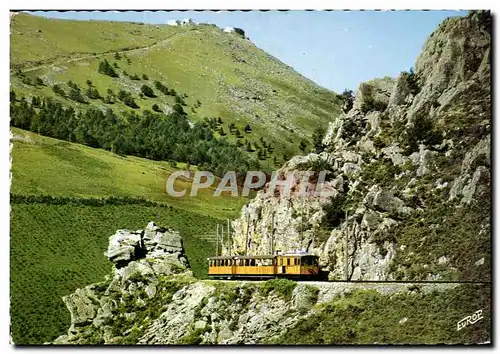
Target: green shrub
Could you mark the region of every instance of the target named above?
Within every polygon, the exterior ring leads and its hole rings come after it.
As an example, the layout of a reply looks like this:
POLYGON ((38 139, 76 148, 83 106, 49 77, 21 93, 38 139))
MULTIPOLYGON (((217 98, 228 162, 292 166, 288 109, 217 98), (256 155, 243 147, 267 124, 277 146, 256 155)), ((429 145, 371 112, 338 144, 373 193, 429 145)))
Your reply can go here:
POLYGON ((374 290, 359 290, 342 297, 338 296, 318 309, 313 315, 303 318, 270 344, 299 344, 303 345, 314 344, 353 344, 357 345, 378 343, 383 344, 405 344, 474 343, 489 342, 491 338, 491 301, 490 297, 491 285, 464 284, 456 288, 446 291, 437 291, 426 293, 407 293, 384 295, 374 290), (455 323, 471 312, 471 309, 483 309, 484 320, 462 331, 457 331, 455 323), (404 318, 408 320, 403 323, 399 322, 404 318))
POLYGON ((52 87, 53 92, 62 97, 65 97, 66 95, 65 91, 58 85, 56 84, 55 83, 52 87))
POLYGON ((323 207, 325 214, 322 221, 322 225, 328 229, 338 227, 342 223, 345 218, 345 211, 346 197, 344 194, 340 194, 335 197, 331 197, 331 202, 323 207))
POLYGON ((144 84, 141 88, 141 91, 144 96, 152 98, 156 97, 152 88, 144 84))
POLYGON ((260 289, 262 294, 267 297, 271 292, 275 292, 276 294, 280 296, 286 301, 290 301, 292 297, 293 290, 294 290, 297 284, 296 282, 288 279, 271 279, 262 284, 260 289))
POLYGON ((110 65, 108 61, 105 58, 103 61, 99 63, 98 72, 105 75, 115 78, 119 76, 116 72, 112 65, 110 65))
POLYGON ((367 113, 370 111, 377 111, 384 112, 387 107, 387 103, 380 101, 376 100, 373 96, 373 87, 367 84, 362 84, 361 89, 363 97, 363 102, 361 106, 361 110, 363 113, 367 113))

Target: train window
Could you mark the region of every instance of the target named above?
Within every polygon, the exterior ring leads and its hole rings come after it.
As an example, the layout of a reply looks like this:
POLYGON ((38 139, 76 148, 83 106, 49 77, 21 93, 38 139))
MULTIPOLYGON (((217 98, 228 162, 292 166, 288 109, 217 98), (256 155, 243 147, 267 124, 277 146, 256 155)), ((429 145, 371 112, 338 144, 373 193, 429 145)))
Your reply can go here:
POLYGON ((250 266, 255 266, 256 264, 255 259, 250 259, 250 266))
POLYGON ((290 266, 291 263, 290 258, 287 258, 287 266, 290 266))

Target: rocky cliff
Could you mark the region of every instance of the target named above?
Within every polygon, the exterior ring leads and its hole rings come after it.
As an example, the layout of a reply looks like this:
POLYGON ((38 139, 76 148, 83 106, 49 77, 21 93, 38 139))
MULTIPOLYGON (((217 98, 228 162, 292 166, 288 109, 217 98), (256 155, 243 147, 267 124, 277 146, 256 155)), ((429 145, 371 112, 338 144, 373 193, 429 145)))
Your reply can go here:
POLYGON ((491 18, 489 12, 472 12, 467 16, 446 19, 428 38, 413 70, 401 73, 397 78, 374 79, 359 86, 352 109, 333 119, 323 141, 323 151, 293 158, 279 171, 282 176, 291 171, 296 175, 293 190, 301 189, 301 179, 307 171, 328 171, 323 187, 332 192, 332 198, 287 196, 268 189, 258 192, 257 197, 242 209, 241 217, 233 222, 235 233, 231 250, 233 254, 266 254, 271 252, 271 241, 275 250, 289 251, 300 249, 319 255, 324 269, 329 271, 329 279, 348 280, 489 280, 491 241, 490 214, 491 184, 490 167, 491 99, 491 18))
POLYGON ((482 322, 474 329, 464 334, 455 331, 456 321, 469 312, 471 306, 485 309, 484 316, 489 318, 489 286, 485 284, 429 284, 419 285, 396 283, 369 284, 313 282, 298 283, 284 279, 254 282, 197 280, 192 276, 185 259, 180 235, 173 230, 158 227, 152 221, 145 229, 133 232, 120 230, 110 237, 108 250, 105 254, 114 264, 112 272, 104 281, 77 290, 63 299, 71 315, 71 324, 68 333, 57 338, 53 344, 196 344, 359 343, 458 343, 485 342, 489 340, 489 321, 482 322), (379 321, 387 321, 387 326, 381 331, 377 331, 379 321), (431 325, 434 319, 439 319, 437 326, 431 325))

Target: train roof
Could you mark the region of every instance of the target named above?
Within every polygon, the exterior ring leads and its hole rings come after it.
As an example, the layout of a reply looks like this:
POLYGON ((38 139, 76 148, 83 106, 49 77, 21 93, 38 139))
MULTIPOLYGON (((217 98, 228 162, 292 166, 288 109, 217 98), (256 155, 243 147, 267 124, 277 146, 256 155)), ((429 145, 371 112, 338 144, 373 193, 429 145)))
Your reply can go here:
POLYGON ((209 259, 255 259, 253 258, 262 259, 270 259, 275 257, 277 256, 271 255, 263 255, 249 256, 239 255, 236 255, 232 256, 221 256, 209 257, 209 259))
POLYGON ((287 254, 271 255, 255 255, 247 256, 243 255, 225 256, 219 256, 209 257, 208 259, 212 260, 223 259, 271 259, 280 256, 288 256, 301 257, 310 256, 319 257, 317 256, 312 254, 306 253, 285 253, 287 254))

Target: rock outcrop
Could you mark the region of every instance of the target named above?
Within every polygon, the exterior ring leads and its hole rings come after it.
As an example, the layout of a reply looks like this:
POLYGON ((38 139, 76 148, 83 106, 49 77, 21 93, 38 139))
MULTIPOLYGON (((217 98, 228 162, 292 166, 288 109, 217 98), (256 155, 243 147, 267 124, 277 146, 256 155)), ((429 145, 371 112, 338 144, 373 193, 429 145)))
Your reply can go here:
MULTIPOLYGON (((185 277, 192 277, 184 251, 179 233, 173 230, 156 226, 154 222, 150 222, 144 230, 133 231, 119 230, 109 238, 108 249, 104 254, 114 265, 112 274, 106 277, 104 282, 88 286, 64 297, 63 301, 71 314, 71 325, 67 334, 57 339, 56 343, 71 342, 72 338, 79 338, 89 325, 100 327, 110 321, 122 304, 117 300, 132 297, 139 292, 146 298, 151 298, 155 296, 157 286, 162 277, 169 275, 181 275, 185 277)), ((142 300, 138 299, 139 305, 142 300)))
MULTIPOLYGON (((490 247, 479 249, 472 259, 458 257, 453 243, 489 243, 490 219, 488 208, 491 191, 490 159, 491 103, 490 83, 491 75, 491 18, 489 12, 472 12, 467 16, 446 19, 428 39, 415 63, 415 71, 404 72, 397 78, 374 79, 359 86, 352 109, 331 122, 323 141, 326 148, 323 152, 293 157, 278 172, 284 177, 288 171, 295 174, 292 190, 311 187, 300 181, 306 171, 315 172, 316 179, 320 171, 327 171, 323 185, 330 191, 328 198, 311 195, 302 196, 286 195, 268 186, 241 210, 241 217, 233 222, 235 233, 231 250, 233 254, 268 254, 274 251, 306 250, 319 256, 323 269, 329 271, 330 279, 372 280, 411 279, 469 279, 479 276, 473 263, 485 255, 488 260, 490 247), (459 241, 449 226, 455 227, 465 219, 451 221, 455 209, 467 215, 477 215, 473 222, 478 230, 484 230, 484 238, 475 242, 474 235, 462 233, 459 241), (446 244, 450 239, 445 255, 454 261, 446 267, 437 261, 443 254, 435 255, 433 250, 446 244), (431 227, 443 235, 440 244, 430 245, 424 235, 431 227), (419 266, 406 263, 420 254, 419 266), (422 239, 417 242, 409 236, 413 232, 422 239), (443 213, 442 208, 448 208, 448 214, 443 213)), ((488 266, 482 265, 481 277, 488 275, 488 266)))
POLYGON ((284 334, 298 324, 340 302, 346 297, 355 297, 359 290, 383 296, 413 296, 416 288, 419 294, 431 294, 455 290, 460 284, 425 284, 417 288, 412 285, 400 283, 370 284, 313 282, 298 283, 284 279, 263 282, 198 280, 192 277, 184 259, 181 240, 175 231, 158 227, 151 222, 146 229, 134 232, 120 230, 109 239, 109 246, 106 254, 115 264, 111 275, 102 282, 84 287, 63 299, 71 315, 71 325, 67 334, 59 337, 51 344, 144 344, 153 345, 176 344, 264 344, 279 342, 284 334), (158 268, 154 266, 159 264, 168 265, 158 268), (143 248, 144 253, 136 251, 143 248))

